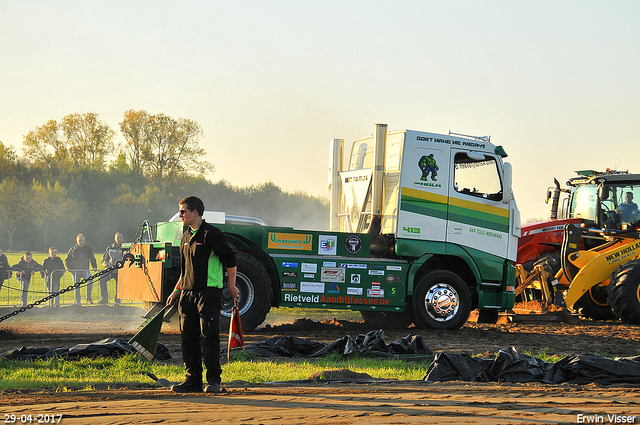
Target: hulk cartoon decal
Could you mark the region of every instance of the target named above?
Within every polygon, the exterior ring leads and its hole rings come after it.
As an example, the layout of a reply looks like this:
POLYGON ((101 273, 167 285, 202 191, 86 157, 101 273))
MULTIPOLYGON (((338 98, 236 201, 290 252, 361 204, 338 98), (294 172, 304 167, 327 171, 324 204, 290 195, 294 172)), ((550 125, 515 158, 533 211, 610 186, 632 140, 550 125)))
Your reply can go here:
POLYGON ((434 153, 427 155, 423 155, 420 159, 418 163, 419 168, 422 170, 422 175, 420 179, 424 181, 428 181, 429 174, 431 174, 431 180, 436 181, 437 172, 439 168, 434 157, 434 153))

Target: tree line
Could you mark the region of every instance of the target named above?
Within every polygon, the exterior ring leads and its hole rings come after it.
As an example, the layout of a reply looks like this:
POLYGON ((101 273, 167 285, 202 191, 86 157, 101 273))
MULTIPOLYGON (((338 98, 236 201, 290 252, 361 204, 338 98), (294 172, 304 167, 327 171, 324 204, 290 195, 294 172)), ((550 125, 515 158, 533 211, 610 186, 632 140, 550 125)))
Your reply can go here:
POLYGON ((212 182, 206 176, 215 170, 214 165, 203 159, 207 152, 198 144, 204 132, 196 121, 182 118, 175 119, 164 114, 151 114, 146 111, 127 110, 118 126, 124 142, 116 142, 117 133, 94 113, 70 114, 58 121, 52 119, 24 135, 21 155, 10 145, 5 145, 0 141, 0 190, 3 200, 0 204, 0 246, 6 250, 44 250, 55 245, 61 253, 73 246, 77 233, 85 234, 88 244, 98 253, 111 242, 116 231, 123 233, 130 242, 145 219, 152 224, 158 221, 165 221, 176 212, 179 200, 188 195, 194 194, 202 198, 208 210, 258 217, 268 224, 319 229, 325 228, 328 222, 328 200, 301 192, 287 193, 270 181, 246 187, 237 187, 226 181, 212 182))

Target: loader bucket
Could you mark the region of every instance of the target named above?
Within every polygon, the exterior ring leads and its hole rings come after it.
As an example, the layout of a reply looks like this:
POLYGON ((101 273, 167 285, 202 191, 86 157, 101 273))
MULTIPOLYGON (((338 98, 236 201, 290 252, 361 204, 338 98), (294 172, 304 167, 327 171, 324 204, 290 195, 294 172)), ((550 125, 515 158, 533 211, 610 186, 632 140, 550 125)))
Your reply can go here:
POLYGON ((619 239, 603 247, 599 247, 591 251, 581 251, 577 254, 586 253, 581 260, 581 255, 576 256, 574 265, 583 264, 585 259, 588 259, 585 265, 579 269, 572 281, 568 290, 565 296, 565 302, 568 307, 572 308, 575 303, 591 288, 609 279, 610 275, 621 265, 634 258, 640 254, 640 241, 636 239, 619 239))

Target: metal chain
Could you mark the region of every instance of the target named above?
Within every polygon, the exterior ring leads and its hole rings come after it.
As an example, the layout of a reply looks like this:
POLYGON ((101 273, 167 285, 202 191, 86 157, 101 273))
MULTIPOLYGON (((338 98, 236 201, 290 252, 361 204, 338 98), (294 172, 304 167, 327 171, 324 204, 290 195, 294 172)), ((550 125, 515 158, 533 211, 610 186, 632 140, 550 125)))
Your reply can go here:
POLYGON ((122 260, 117 262, 112 266, 96 273, 57 292, 51 294, 24 307, 22 307, 4 316, 0 316, 0 323, 10 318, 41 304, 45 303, 51 299, 59 296, 65 293, 80 287, 95 280, 96 279, 115 270, 123 267, 126 261, 132 262, 134 258, 132 254, 128 253, 123 256, 122 260))

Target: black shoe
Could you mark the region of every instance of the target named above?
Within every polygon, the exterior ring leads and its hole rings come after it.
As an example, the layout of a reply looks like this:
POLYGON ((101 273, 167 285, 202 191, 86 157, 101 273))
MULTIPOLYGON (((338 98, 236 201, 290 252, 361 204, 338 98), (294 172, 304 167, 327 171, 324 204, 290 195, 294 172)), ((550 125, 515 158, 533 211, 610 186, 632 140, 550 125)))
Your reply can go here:
POLYGON ((106 299, 101 299, 99 303, 102 304, 107 304, 108 302, 108 300, 106 299))
POLYGON ((186 380, 182 382, 182 383, 171 386, 171 390, 178 393, 186 393, 201 392, 203 391, 202 386, 202 384, 195 384, 186 380))
POLYGON ((218 384, 207 384, 206 386, 205 384, 203 391, 206 393, 219 393, 221 392, 220 385, 218 384))

